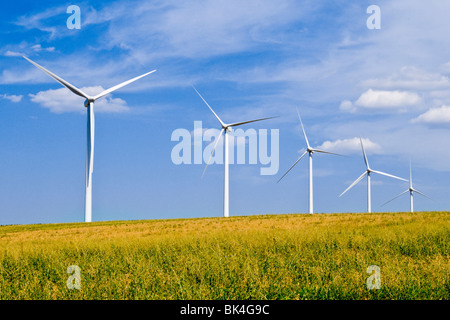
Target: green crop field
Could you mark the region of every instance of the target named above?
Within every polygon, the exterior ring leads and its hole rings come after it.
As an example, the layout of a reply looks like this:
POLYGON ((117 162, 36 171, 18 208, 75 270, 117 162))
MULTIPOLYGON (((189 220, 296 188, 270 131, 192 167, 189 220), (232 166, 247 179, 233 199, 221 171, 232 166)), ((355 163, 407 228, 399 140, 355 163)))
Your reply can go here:
POLYGON ((450 267, 450 212, 419 212, 414 213, 330 214, 298 214, 247 216, 243 217, 104 222, 13 226, 0 226, 0 299, 223 299, 450 299, 449 271, 450 267), (380 267, 380 289, 368 289, 367 280, 371 275, 366 271, 371 264, 380 267), (68 266, 77 265, 80 271, 81 289, 69 289, 66 282, 72 275, 67 272, 68 266))

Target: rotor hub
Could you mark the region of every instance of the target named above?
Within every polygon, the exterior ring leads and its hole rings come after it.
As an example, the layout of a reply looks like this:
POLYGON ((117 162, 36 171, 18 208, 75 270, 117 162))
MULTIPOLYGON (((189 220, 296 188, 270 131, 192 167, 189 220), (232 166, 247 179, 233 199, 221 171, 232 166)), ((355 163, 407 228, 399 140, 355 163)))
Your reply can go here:
POLYGON ((90 105, 89 104, 94 102, 94 99, 86 99, 84 103, 84 105, 86 108, 90 105))

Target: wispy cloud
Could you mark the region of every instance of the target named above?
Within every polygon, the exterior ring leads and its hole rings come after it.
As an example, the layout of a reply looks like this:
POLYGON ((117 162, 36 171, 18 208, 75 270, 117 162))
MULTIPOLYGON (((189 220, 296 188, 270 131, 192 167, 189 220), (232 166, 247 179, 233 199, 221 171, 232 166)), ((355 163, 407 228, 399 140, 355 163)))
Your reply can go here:
POLYGON ((0 97, 4 99, 10 100, 12 102, 17 103, 21 101, 23 97, 22 95, 12 95, 4 94, 0 94, 0 97))
POLYGON ((413 66, 403 66, 399 71, 382 78, 375 78, 364 80, 362 83, 363 86, 374 87, 380 89, 385 89, 390 90, 394 89, 405 90, 415 90, 419 91, 426 90, 431 90, 446 89, 450 88, 450 81, 447 75, 436 72, 431 73, 413 66))
POLYGON ((56 50, 57 49, 53 46, 49 47, 44 47, 43 48, 41 44, 30 44, 25 42, 21 42, 19 45, 9 44, 0 50, 1 54, 6 57, 21 57, 25 55, 25 56, 31 54, 38 53, 55 52, 56 50))
POLYGON ((44 48, 40 45, 42 44, 38 44, 34 45, 30 48, 35 52, 40 52, 44 51, 49 52, 53 52, 55 51, 55 47, 50 47, 44 48))
POLYGON ((26 29, 37 29, 45 33, 49 33, 50 39, 55 38, 59 30, 65 30, 62 28, 58 28, 54 25, 58 25, 50 22, 57 16, 65 13, 66 7, 62 6, 58 6, 56 7, 48 8, 41 12, 28 14, 18 17, 14 23, 15 24, 23 27, 26 29))
POLYGON ((135 9, 125 11, 121 8, 128 5, 124 3, 115 3, 111 8, 106 8, 95 14, 103 19, 107 16, 103 11, 111 11, 116 13, 103 43, 110 46, 115 46, 129 49, 131 54, 140 56, 141 50, 146 50, 146 56, 150 58, 187 57, 197 59, 245 51, 253 48, 262 42, 261 38, 252 36, 257 33, 263 33, 268 37, 275 32, 282 26, 286 26, 304 16, 310 9, 306 6, 301 7, 296 1, 284 0, 277 2, 252 0, 243 2, 235 0, 221 1, 191 1, 187 3, 181 3, 177 1, 169 1, 152 3, 146 2, 136 3, 135 9))

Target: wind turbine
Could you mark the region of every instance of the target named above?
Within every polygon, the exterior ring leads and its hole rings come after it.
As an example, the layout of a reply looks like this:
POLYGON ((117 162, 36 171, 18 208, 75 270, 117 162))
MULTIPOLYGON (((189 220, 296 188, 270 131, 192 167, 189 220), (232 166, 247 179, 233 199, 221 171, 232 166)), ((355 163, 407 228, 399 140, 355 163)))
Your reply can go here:
POLYGON ((228 133, 232 131, 232 127, 235 127, 250 123, 270 119, 277 117, 270 117, 240 122, 237 122, 229 124, 224 123, 214 111, 194 86, 193 88, 196 92, 211 111, 219 122, 222 128, 219 135, 216 139, 214 147, 206 166, 203 172, 202 177, 205 172, 217 146, 223 132, 224 134, 224 207, 223 211, 224 217, 229 217, 229 164, 228 141, 228 133))
POLYGON ((135 81, 156 71, 154 70, 139 76, 107 89, 95 96, 90 96, 71 84, 28 58, 23 56, 28 61, 60 83, 75 94, 86 99, 84 105, 87 109, 87 150, 86 173, 86 183, 85 206, 85 222, 92 222, 92 178, 93 168, 94 146, 94 133, 95 129, 94 106, 94 102, 104 96, 135 81))
POLYGON ((380 171, 374 170, 371 169, 369 165, 365 150, 363 144, 361 137, 360 139, 361 145, 365 163, 366 167, 366 171, 349 186, 339 197, 343 195, 349 190, 363 179, 366 174, 367 176, 367 181, 368 203, 367 201, 368 209, 369 214, 371 211, 371 172, 375 173, 393 178, 404 181, 408 181, 404 179, 390 174, 388 174, 380 171))
POLYGON ((323 153, 327 154, 340 155, 338 154, 329 152, 313 148, 310 145, 306 134, 304 128, 300 115, 297 108, 298 119, 299 118, 302 129, 307 146, 306 150, 298 159, 287 171, 278 181, 277 183, 281 181, 294 166, 308 153, 309 155, 309 213, 312 214, 313 212, 313 163, 312 156, 314 152, 323 153))
POLYGON ((399 197, 408 192, 410 193, 410 212, 412 213, 414 209, 413 202, 413 193, 415 192, 427 198, 432 199, 427 196, 414 188, 413 187, 412 180, 412 176, 411 161, 410 164, 410 173, 409 184, 409 188, 403 192, 392 199, 386 202, 381 206, 383 206, 398 198, 399 197))

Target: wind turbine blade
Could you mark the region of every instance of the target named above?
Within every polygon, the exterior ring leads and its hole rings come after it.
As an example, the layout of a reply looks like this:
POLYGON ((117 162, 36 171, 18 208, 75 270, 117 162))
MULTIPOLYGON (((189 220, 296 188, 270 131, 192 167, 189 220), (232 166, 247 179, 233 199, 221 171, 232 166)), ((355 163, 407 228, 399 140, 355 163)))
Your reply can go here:
POLYGON ((129 84, 150 74, 156 71, 157 70, 154 70, 149 72, 134 78, 124 82, 105 90, 96 96, 95 95, 94 100, 96 100, 112 92, 129 84))
POLYGON ((328 154, 340 156, 344 156, 343 155, 335 153, 330 152, 317 149, 312 149, 313 152, 323 153, 328 154))
POLYGON ((429 199, 434 201, 434 200, 421 192, 415 189, 413 189, 413 192, 415 192, 429 199))
POLYGON ((367 169, 369 169, 369 165, 365 150, 363 144, 362 139, 360 136, 360 141, 363 153, 364 159, 367 169))
POLYGON ((379 171, 373 170, 370 171, 386 176, 400 180, 408 182, 408 180, 402 178, 389 174, 379 171))
POLYGON ((56 75, 38 64, 28 58, 24 56, 23 57, 38 68, 46 73, 64 86, 77 95, 78 95, 87 99, 91 98, 85 93, 73 85, 56 75))
POLYGON ((204 170, 202 174, 202 178, 204 174, 205 173, 208 166, 211 160, 211 159, 215 152, 215 150, 219 142, 223 132, 224 132, 224 130, 223 128, 220 132, 220 133, 215 142, 215 144, 210 156, 204 170))
POLYGON ((212 112, 215 116, 222 126, 223 127, 227 126, 225 124, 218 116, 206 101, 202 96, 197 90, 194 86, 192 86, 193 88, 204 102, 212 112))
POLYGON ((354 186, 362 180, 367 173, 367 171, 364 172, 364 173, 351 184, 339 197, 341 197, 343 195, 354 186))
POLYGON ((410 189, 406 190, 393 198, 390 200, 381 205, 382 206, 383 206, 389 203, 398 198, 404 194, 410 191, 408 190, 410 189))
POLYGON ((306 135, 302 121, 299 113, 298 108, 297 109, 298 118, 299 118, 303 133, 304 133, 304 135, 307 145, 308 148, 310 148, 309 142, 306 135))
POLYGON ((229 127, 233 127, 238 126, 249 123, 260 121, 269 119, 278 118, 278 116, 274 116, 276 117, 270 117, 258 119, 252 120, 241 122, 233 123, 228 125, 229 127))
POLYGON ((287 171, 278 181, 277 183, 281 181, 294 166, 309 152, 307 151, 305 151, 298 159, 287 171))

